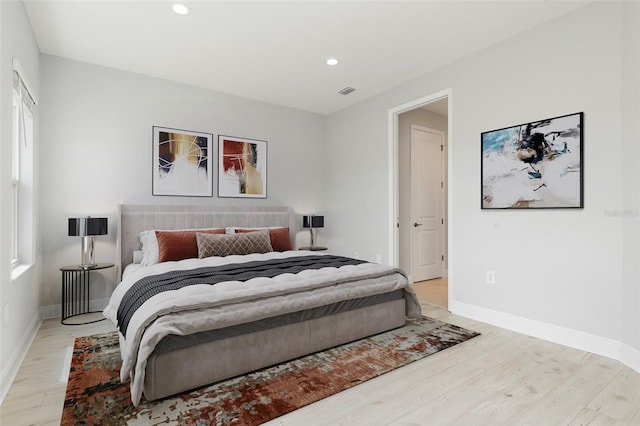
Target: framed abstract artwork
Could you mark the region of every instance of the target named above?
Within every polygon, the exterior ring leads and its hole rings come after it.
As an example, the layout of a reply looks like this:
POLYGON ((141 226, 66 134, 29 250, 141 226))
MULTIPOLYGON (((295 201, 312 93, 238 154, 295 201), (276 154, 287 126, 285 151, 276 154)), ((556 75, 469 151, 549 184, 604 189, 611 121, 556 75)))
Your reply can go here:
POLYGON ((221 135, 218 138, 218 155, 219 159, 218 178, 218 197, 251 198, 267 198, 267 142, 264 141, 221 135))
POLYGON ((187 196, 213 197, 213 176, 212 163, 210 159, 213 147, 213 134, 153 126, 153 160, 152 195, 187 196))
POLYGON ((571 114, 527 123, 481 133, 481 209, 534 209, 557 208, 583 208, 583 112, 571 114))

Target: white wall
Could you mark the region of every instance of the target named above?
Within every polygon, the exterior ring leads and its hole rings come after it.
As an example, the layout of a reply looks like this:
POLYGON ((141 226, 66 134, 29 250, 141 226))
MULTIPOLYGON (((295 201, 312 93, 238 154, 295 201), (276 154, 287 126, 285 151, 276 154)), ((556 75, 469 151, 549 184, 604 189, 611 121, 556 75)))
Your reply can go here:
POLYGON ((622 97, 622 152, 624 203, 618 220, 622 222, 624 239, 623 265, 622 320, 622 340, 627 346, 626 357, 629 364, 640 371, 640 287, 638 283, 640 272, 640 175, 638 171, 638 161, 640 157, 640 128, 637 121, 640 116, 640 51, 637 44, 640 39, 640 2, 627 2, 622 5, 622 56, 623 60, 622 79, 623 92, 622 97))
MULTIPOLYGON (((360 248, 368 257, 377 252, 388 255, 388 109, 452 87, 452 179, 450 183, 452 200, 449 273, 453 288, 454 312, 476 315, 484 313, 502 320, 520 318, 562 335, 591 336, 603 343, 620 342, 623 285, 622 262, 622 222, 606 213, 623 205, 621 161, 622 143, 620 126, 621 104, 621 7, 619 3, 595 3, 540 27, 526 32, 369 100, 334 114, 327 119, 328 153, 327 203, 331 211, 341 215, 339 223, 328 228, 330 244, 347 255, 360 248), (585 208, 577 210, 513 211, 481 211, 480 206, 480 135, 483 131, 584 110, 585 118, 584 140, 585 208), (484 281, 487 268, 496 271, 496 285, 487 285, 484 281)), ((638 19, 634 19, 624 25, 638 25, 638 19)), ((628 77, 637 81, 637 74, 628 77)))
MULTIPOLYGON (((108 237, 96 237, 96 258, 98 262, 114 262, 116 254, 116 209, 118 204, 127 203, 150 204, 291 205, 298 213, 324 210, 324 160, 325 120, 324 116, 258 102, 149 77, 46 55, 42 55, 41 162, 41 229, 44 259, 41 295, 47 316, 59 314, 60 294, 60 267, 80 262, 80 239, 67 236, 67 218, 79 215, 107 215, 110 220, 108 237), (218 198, 214 178, 214 197, 181 197, 151 196, 152 129, 154 125, 188 130, 266 140, 268 149, 268 198, 255 200, 218 198)), ((92 284, 96 284, 91 297, 99 300, 108 297, 114 284, 115 271, 92 274, 92 284)), ((213 155, 217 159, 217 138, 213 155)))
MULTIPOLYGON (((41 254, 36 254, 36 264, 12 281, 10 261, 11 257, 11 203, 5 201, 11 200, 12 116, 12 67, 13 57, 20 60, 37 96, 39 87, 39 52, 22 2, 4 1, 0 3, 0 169, 0 333, 0 364, 2 368, 0 379, 0 402, 5 395, 40 322, 39 311, 40 304, 39 293, 40 268, 41 254), (6 314, 8 321, 4 320, 6 314)), ((38 110, 34 115, 35 137, 34 150, 36 157, 38 150, 38 110)))

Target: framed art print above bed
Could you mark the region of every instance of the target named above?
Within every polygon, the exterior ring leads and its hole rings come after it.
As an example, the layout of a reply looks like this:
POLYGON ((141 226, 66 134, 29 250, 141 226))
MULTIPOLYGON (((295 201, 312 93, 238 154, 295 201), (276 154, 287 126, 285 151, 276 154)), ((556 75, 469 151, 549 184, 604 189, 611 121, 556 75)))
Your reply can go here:
POLYGON ((583 208, 583 112, 571 114, 527 123, 481 133, 481 209, 537 209, 560 208, 583 208))
POLYGON ((264 141, 221 135, 217 138, 219 143, 218 150, 218 197, 249 198, 267 198, 267 142, 264 141))
POLYGON ((192 196, 209 197, 213 196, 213 176, 212 164, 210 160, 213 149, 213 134, 153 126, 153 154, 152 195, 182 196, 192 196))

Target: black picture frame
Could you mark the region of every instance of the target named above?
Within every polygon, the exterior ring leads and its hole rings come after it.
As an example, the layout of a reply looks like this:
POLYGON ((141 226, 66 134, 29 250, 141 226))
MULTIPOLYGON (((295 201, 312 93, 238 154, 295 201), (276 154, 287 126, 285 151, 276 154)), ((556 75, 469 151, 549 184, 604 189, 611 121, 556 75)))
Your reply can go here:
POLYGON ((584 137, 584 112, 569 114, 488 131, 481 133, 481 209, 567 209, 584 207, 583 145, 584 137))
POLYGON ((262 199, 267 198, 267 141, 224 135, 218 135, 218 198, 247 198, 262 199))
POLYGON ((152 196, 178 196, 213 197, 213 191, 213 134, 156 126, 152 126, 153 155, 152 160, 152 196))

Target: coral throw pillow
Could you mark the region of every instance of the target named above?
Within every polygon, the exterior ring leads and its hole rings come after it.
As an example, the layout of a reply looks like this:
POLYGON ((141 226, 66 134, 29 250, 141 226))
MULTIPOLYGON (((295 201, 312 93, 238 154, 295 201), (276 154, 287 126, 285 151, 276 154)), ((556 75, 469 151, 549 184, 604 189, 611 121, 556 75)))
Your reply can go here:
POLYGON ((226 230, 222 229, 197 230, 181 231, 155 231, 158 244, 159 258, 157 262, 174 261, 191 258, 198 258, 198 249, 196 237, 196 233, 220 234, 224 234, 226 230))

